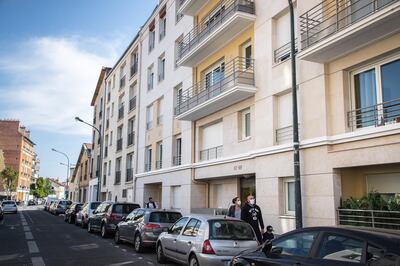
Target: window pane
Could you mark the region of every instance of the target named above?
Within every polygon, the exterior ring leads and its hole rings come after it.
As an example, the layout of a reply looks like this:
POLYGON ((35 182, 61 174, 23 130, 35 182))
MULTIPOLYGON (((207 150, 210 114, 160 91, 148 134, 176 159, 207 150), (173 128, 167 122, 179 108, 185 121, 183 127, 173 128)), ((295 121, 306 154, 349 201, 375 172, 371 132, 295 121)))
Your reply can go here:
POLYGON ((363 241, 358 240, 339 235, 331 234, 326 234, 323 239, 321 243, 322 243, 316 257, 323 259, 334 260, 349 262, 353 262, 357 263, 361 262, 363 246, 363 241))
POLYGON ((209 239, 216 240, 254 240, 255 238, 252 228, 249 224, 241 221, 223 220, 212 220, 214 221, 209 221, 210 229, 209 235, 209 239))
POLYGON ((374 106, 377 104, 376 90, 375 69, 372 69, 367 71, 360 73, 354 76, 355 91, 355 95, 356 109, 364 108, 362 110, 358 110, 356 114, 357 116, 357 127, 363 127, 367 126, 374 125, 376 120, 376 110, 374 106))
POLYGON ((286 237, 273 242, 272 250, 278 248, 282 249, 282 250, 281 254, 288 255, 300 256, 304 257, 308 256, 310 250, 314 240, 315 240, 318 234, 318 232, 308 232, 306 233, 297 233, 297 234, 286 237))
POLYGON ((288 182, 287 185, 287 193, 288 211, 295 211, 295 182, 288 182))
POLYGON ((197 220, 195 219, 191 219, 187 225, 186 226, 182 234, 188 236, 193 236, 193 232, 194 228, 196 225, 197 224, 197 220))
POLYGON ((245 116, 245 137, 249 137, 250 135, 250 113, 246 113, 245 116))
POLYGON ((381 66, 382 91, 383 97, 383 102, 389 102, 384 104, 385 122, 389 122, 394 120, 400 116, 400 91, 399 87, 400 81, 400 59, 381 66))

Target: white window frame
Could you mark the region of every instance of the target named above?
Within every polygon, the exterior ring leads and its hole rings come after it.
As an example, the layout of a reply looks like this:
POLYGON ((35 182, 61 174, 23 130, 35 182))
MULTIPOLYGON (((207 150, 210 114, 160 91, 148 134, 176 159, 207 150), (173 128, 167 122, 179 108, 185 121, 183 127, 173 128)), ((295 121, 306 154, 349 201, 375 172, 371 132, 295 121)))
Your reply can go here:
MULTIPOLYGON (((295 181, 296 180, 292 177, 286 177, 282 179, 283 191, 284 209, 284 215, 293 216, 295 216, 295 211, 293 211, 289 210, 289 193, 288 184, 290 183, 294 183, 295 181)), ((295 195, 292 196, 295 197, 295 195)))
POLYGON ((152 63, 152 65, 148 67, 147 74, 147 91, 151 91, 154 87, 154 66, 152 63))
POLYGON ((241 54, 242 52, 242 58, 246 60, 245 61, 244 69, 247 69, 251 67, 251 61, 253 57, 253 48, 251 40, 248 41, 246 41, 243 45, 242 43, 241 50, 242 48, 241 54), (250 59, 246 58, 246 49, 249 47, 251 47, 251 57, 249 58, 250 59), (249 66, 247 66, 247 60, 249 60, 249 66))
POLYGON ((214 84, 214 74, 216 73, 215 71, 218 67, 220 70, 219 74, 224 73, 220 80, 223 79, 224 79, 225 73, 225 63, 223 58, 212 65, 202 72, 202 76, 204 81, 204 88, 207 89, 207 81, 206 76, 211 73, 211 77, 209 87, 211 88, 214 84), (221 70, 223 69, 224 71, 221 70))
POLYGON ((251 112, 250 108, 243 109, 245 110, 240 111, 240 120, 241 126, 240 124, 241 135, 240 133, 241 138, 239 139, 244 140, 246 140, 251 138, 251 112), (246 136, 246 115, 248 114, 250 115, 249 126, 249 136, 246 136))
POLYGON ((167 27, 166 26, 167 21, 166 18, 166 14, 161 18, 159 20, 159 42, 163 40, 165 38, 166 34, 167 27))
POLYGON ((160 82, 164 80, 165 80, 165 56, 163 55, 158 58, 158 82, 160 82))

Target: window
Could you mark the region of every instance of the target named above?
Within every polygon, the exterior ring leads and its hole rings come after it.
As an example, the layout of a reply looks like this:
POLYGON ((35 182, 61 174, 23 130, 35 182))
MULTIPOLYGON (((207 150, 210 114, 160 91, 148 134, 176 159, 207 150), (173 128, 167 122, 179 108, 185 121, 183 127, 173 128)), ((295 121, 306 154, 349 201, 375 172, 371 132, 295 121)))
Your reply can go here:
POLYGON ((124 86, 125 88, 126 78, 126 63, 124 63, 120 68, 120 82, 119 87, 121 90, 124 86))
POLYGON ((126 198, 127 196, 127 189, 123 189, 122 192, 122 198, 126 198))
POLYGON ((284 210, 284 214, 287 215, 295 215, 295 182, 293 178, 283 178, 282 182, 283 186, 284 200, 285 205, 284 210))
POLYGON ((111 112, 111 117, 115 116, 114 115, 114 102, 112 103, 111 112))
POLYGON ((156 157, 157 155, 156 164, 156 169, 160 169, 162 168, 162 164, 163 156, 162 158, 163 148, 163 143, 158 141, 157 146, 156 153, 157 151, 156 157))
POLYGON ((308 256, 314 241, 317 238, 318 232, 306 232, 304 233, 298 233, 285 237, 278 239, 274 242, 271 250, 275 251, 279 250, 282 255, 289 255, 304 257, 308 256))
POLYGON ((171 229, 170 233, 174 235, 176 235, 180 234, 180 233, 188 220, 188 218, 186 217, 184 217, 180 219, 171 227, 171 229))
POLYGON ((171 186, 171 208, 174 209, 180 209, 181 207, 181 196, 182 198, 181 191, 181 186, 179 185, 177 186, 171 186))
POLYGON ((129 182, 133 180, 133 165, 134 153, 129 153, 128 155, 127 153, 126 166, 126 182, 129 182))
POLYGON ((108 164, 109 165, 108 172, 109 177, 111 174, 111 164, 112 166, 111 159, 108 164))
POLYGON ((122 150, 123 140, 122 136, 123 132, 123 127, 122 125, 117 128, 117 151, 118 151, 122 150))
POLYGON ((177 24, 183 16, 183 14, 178 12, 178 11, 182 5, 185 0, 176 0, 175 3, 175 10, 176 14, 175 19, 177 24))
POLYGON ((152 155, 152 150, 151 146, 147 146, 145 150, 145 171, 151 171, 152 155))
POLYGON ((318 251, 316 257, 322 259, 340 261, 359 263, 361 262, 362 255, 363 251, 364 241, 344 236, 331 233, 326 233, 323 237, 318 251))
POLYGON ((182 140, 180 135, 176 137, 175 138, 175 146, 174 150, 173 165, 178 166, 176 165, 181 165, 182 144, 182 140))
POLYGON ((183 94, 182 83, 181 83, 174 87, 175 95, 175 100, 176 98, 175 108, 176 106, 175 114, 179 114, 182 109, 183 112, 183 105, 182 107, 183 99, 183 94))
POLYGON ((277 97, 277 120, 276 139, 276 143, 279 144, 287 143, 292 141, 292 93, 287 93, 277 97))
POLYGON ((160 41, 165 38, 166 32, 166 6, 164 6, 161 10, 159 16, 159 41, 160 41))
MULTIPOLYGON (((278 17, 274 18, 275 26, 275 31, 274 54, 274 63, 278 63, 290 58, 290 44, 289 46, 290 40, 290 14, 287 10, 286 12, 278 17)), ((294 10, 295 18, 297 17, 296 13, 297 13, 296 7, 294 10)), ((295 38, 297 38, 297 32, 295 29, 295 38)))
POLYGON ((255 240, 256 238, 251 226, 247 223, 242 221, 228 220, 213 220, 209 222, 209 239, 212 240, 255 240))
MULTIPOLYGON (((106 184, 106 176, 107 176, 105 172, 103 175, 103 186, 107 185, 106 184)), ((104 165, 104 171, 107 171, 107 162, 105 162, 104 165)))
POLYGON ((396 265, 396 261, 399 261, 400 257, 400 256, 396 255, 392 253, 386 253, 385 255, 385 249, 368 244, 367 251, 367 259, 368 265, 380 265, 378 266, 387 265, 396 265))
POLYGON ((121 180, 121 157, 120 157, 116 159, 115 172, 116 170, 115 175, 115 184, 120 184, 121 180))
POLYGON ((165 78, 165 57, 163 54, 160 58, 159 56, 158 63, 158 80, 159 82, 164 80, 165 78))
POLYGON ((148 85, 147 90, 149 91, 153 89, 154 85, 154 72, 153 65, 151 65, 148 69, 148 85))
POLYGON ((152 128, 153 116, 153 105, 151 105, 147 107, 146 112, 146 129, 149 130, 152 128))
POLYGON ((113 138, 113 131, 111 131, 110 134, 110 139, 109 142, 110 140, 109 146, 112 146, 113 138))
POLYGON ((250 41, 242 45, 242 57, 245 61, 245 69, 247 69, 252 66, 252 46, 250 41))
POLYGON ((162 125, 163 123, 163 111, 164 113, 163 106, 163 98, 160 98, 158 102, 158 108, 157 121, 157 125, 162 125))
POLYGON ((131 85, 129 89, 129 111, 130 111, 136 108, 136 98, 137 84, 135 83, 131 85))
POLYGON ((136 51, 132 53, 131 58, 131 59, 130 76, 132 77, 137 73, 138 69, 138 52, 136 51))
POLYGON ((167 212, 163 211, 165 212, 151 212, 149 218, 149 222, 158 223, 174 223, 183 216, 178 212, 167 212))
POLYGON ((134 117, 128 120, 128 129, 127 142, 127 146, 133 145, 134 144, 135 132, 134 134, 135 126, 135 117, 134 117))
POLYGON ((182 34, 177 40, 176 38, 175 45, 175 61, 174 63, 176 69, 178 67, 177 62, 181 56, 181 44, 183 40, 184 36, 182 34))
POLYGON ((191 236, 196 237, 201 223, 199 220, 192 218, 187 224, 184 230, 183 231, 182 235, 189 236, 191 236))
POLYGON ((124 116, 124 105, 123 96, 122 94, 119 98, 118 103, 118 120, 122 119, 124 116))
POLYGON ((222 60, 209 68, 203 72, 203 75, 205 84, 205 88, 213 94, 214 91, 217 94, 219 94, 219 90, 215 90, 214 86, 217 86, 220 81, 224 79, 225 64, 222 60))
POLYGON ((400 90, 397 89, 397 86, 400 82, 400 59, 389 59, 352 73, 353 99, 353 106, 354 110, 349 113, 349 126, 352 128, 360 128, 370 126, 376 126, 400 122, 400 111, 397 107, 400 103, 400 90))
POLYGON ((155 22, 154 20, 150 23, 149 28, 149 52, 150 52, 154 49, 155 45, 155 22))
POLYGON ((249 108, 240 112, 240 120, 241 126, 240 130, 241 134, 240 139, 243 140, 250 138, 251 134, 251 129, 250 125, 251 121, 250 110, 249 108))
POLYGON ((223 137, 223 126, 222 122, 219 122, 202 128, 201 133, 201 141, 200 160, 207 160, 214 159, 222 157, 223 137))

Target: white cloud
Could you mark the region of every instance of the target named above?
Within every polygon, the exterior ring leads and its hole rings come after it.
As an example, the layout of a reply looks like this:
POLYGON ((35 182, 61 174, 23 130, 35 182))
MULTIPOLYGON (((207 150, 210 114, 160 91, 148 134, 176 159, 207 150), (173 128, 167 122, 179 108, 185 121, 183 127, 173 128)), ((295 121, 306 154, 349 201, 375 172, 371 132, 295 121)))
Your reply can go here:
POLYGON ((102 66, 112 66, 118 54, 117 50, 122 46, 117 37, 113 42, 104 41, 93 38, 85 38, 75 36, 62 38, 50 37, 42 37, 29 40, 17 47, 16 52, 0 59, 0 70, 9 82, 7 86, 0 88, 2 107, 2 115, 8 118, 19 118, 26 126, 59 133, 88 135, 92 131, 88 127, 74 121, 74 117, 78 115, 86 121, 92 121, 92 108, 90 104, 100 71, 102 66))

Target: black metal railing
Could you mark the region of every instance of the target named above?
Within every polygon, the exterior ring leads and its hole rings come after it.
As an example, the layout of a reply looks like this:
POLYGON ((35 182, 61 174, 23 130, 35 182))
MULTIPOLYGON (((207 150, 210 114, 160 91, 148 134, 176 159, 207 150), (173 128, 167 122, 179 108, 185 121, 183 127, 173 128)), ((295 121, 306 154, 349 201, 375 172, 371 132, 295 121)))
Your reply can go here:
POLYGON ((176 155, 178 156, 173 156, 173 164, 174 166, 178 166, 181 165, 181 155, 176 155))
POLYGON ((362 20, 387 6, 399 1, 400 0, 371 0, 367 1, 359 0, 325 0, 312 8, 300 16, 300 28, 302 48, 303 49, 307 48, 336 33, 362 20))
POLYGON ((186 35, 184 37, 179 44, 178 55, 178 60, 183 57, 191 51, 202 41, 206 38, 212 33, 221 25, 236 13, 239 12, 243 12, 251 14, 255 14, 255 6, 253 0, 222 0, 203 20, 203 21, 196 26, 186 35))
POLYGON ((121 138, 117 140, 117 151, 118 151, 122 150, 123 140, 122 138, 121 138))
POLYGON ((132 66, 131 64, 130 71, 130 77, 133 77, 137 72, 138 68, 138 64, 136 61, 132 66))
POLYGON ((122 119, 124 116, 124 106, 123 105, 119 108, 118 113, 118 120, 122 119))
MULTIPOLYGON (((289 42, 274 50, 274 63, 276 64, 284 61, 290 58, 291 56, 291 42, 289 42)), ((295 53, 296 55, 298 51, 297 38, 295 40, 295 53)))
POLYGON ((390 124, 400 123, 400 98, 398 98, 371 106, 352 110, 347 113, 348 123, 348 127, 354 130, 354 129, 366 127, 371 126, 382 126, 390 124))
POLYGON ((151 163, 145 163, 145 167, 144 171, 147 172, 151 171, 152 166, 151 163))
POLYGON ((130 111, 136 108, 136 96, 132 97, 129 101, 129 111, 130 111))
POLYGON ((126 169, 126 182, 129 182, 133 180, 133 168, 130 168, 126 169))
POLYGON ((400 230, 400 211, 390 211, 372 210, 350 209, 337 209, 338 217, 338 221, 339 225, 354 226, 368 227, 377 228, 382 228, 396 230, 400 230))
POLYGON ((162 167, 162 160, 157 160, 156 163, 156 169, 161 169, 162 167))
POLYGON ((238 57, 227 63, 222 65, 217 77, 213 77, 211 80, 206 77, 188 89, 182 91, 182 93, 177 100, 177 105, 175 108, 175 115, 179 115, 199 105, 240 84, 244 85, 253 86, 255 85, 254 72, 254 60, 241 57, 238 57))
POLYGON ((200 161, 212 160, 213 159, 221 158, 223 154, 223 145, 219 146, 203 150, 200 151, 200 161))
POLYGON ((134 145, 135 143, 135 132, 130 132, 128 135, 127 142, 127 146, 134 145))
POLYGON ((125 87, 126 80, 126 76, 124 75, 120 80, 120 89, 124 87, 125 87))
POLYGON ((115 173, 115 184, 120 184, 121 182, 121 171, 119 170, 118 169, 115 173))

